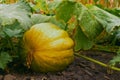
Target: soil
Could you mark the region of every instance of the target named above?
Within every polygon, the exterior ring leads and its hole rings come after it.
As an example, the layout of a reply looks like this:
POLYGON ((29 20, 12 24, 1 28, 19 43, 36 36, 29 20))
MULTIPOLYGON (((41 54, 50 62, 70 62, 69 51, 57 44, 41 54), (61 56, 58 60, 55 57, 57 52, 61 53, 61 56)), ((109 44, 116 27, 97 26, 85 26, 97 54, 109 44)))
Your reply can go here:
MULTIPOLYGON (((20 72, 21 71, 20 68, 16 68, 19 70, 14 70, 6 72, 0 72, 0 80, 120 80, 120 72, 116 71, 111 71, 107 68, 106 68, 94 63, 79 57, 75 57, 75 61, 64 70, 60 72, 52 73, 48 72, 50 73, 36 73, 29 70, 27 70, 25 69, 24 71, 20 72)), ((81 54, 84 54, 88 56, 101 61, 105 63, 108 63, 110 59, 114 56, 114 53, 103 52, 99 51, 83 51, 85 52, 81 52, 81 54)), ((21 67, 22 69, 22 66, 21 67)))

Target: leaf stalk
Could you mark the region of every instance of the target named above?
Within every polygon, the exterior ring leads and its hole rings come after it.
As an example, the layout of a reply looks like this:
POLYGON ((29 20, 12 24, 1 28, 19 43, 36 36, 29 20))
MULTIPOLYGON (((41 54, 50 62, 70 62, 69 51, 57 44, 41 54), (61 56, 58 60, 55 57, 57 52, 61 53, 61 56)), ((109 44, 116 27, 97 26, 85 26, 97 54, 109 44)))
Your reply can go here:
POLYGON ((106 67, 106 68, 118 71, 120 71, 120 68, 112 66, 109 65, 99 61, 94 59, 81 54, 77 53, 73 54, 78 57, 80 57, 90 61, 100 65, 101 66, 106 67))

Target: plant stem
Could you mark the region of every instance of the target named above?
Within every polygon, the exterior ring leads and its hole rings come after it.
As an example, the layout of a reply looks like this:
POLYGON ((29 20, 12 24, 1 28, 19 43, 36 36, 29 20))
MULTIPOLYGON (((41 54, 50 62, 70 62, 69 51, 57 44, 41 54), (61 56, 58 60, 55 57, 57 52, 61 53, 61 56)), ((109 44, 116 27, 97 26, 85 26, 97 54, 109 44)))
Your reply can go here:
POLYGON ((73 54, 78 57, 81 57, 85 59, 95 63, 100 65, 104 67, 106 67, 113 70, 120 71, 120 68, 119 68, 112 66, 106 64, 94 59, 83 55, 78 53, 73 54))

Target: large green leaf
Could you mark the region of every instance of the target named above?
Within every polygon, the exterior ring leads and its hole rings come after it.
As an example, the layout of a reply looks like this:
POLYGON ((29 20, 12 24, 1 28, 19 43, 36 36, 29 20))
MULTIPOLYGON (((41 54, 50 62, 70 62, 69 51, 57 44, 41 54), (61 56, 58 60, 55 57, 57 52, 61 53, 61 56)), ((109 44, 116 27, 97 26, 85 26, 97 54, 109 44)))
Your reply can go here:
MULTIPOLYGON (((75 42, 75 50, 86 49, 88 49, 92 47, 93 43, 92 40, 93 42, 100 33, 101 33, 103 29, 102 25, 98 22, 93 13, 91 13, 87 7, 80 3, 79 3, 72 1, 63 1, 58 7, 56 11, 56 15, 57 19, 58 19, 65 22, 66 24, 74 15, 75 17, 76 18, 78 23, 74 25, 77 26, 75 27, 80 26, 80 31, 79 28, 77 28, 75 34, 74 38, 75 42)), ((72 28, 67 28, 70 29, 72 28)))
POLYGON ((33 14, 31 17, 33 24, 36 24, 44 22, 48 22, 51 18, 51 16, 48 16, 40 14, 33 14))
POLYGON ((33 14, 31 17, 33 25, 35 24, 47 22, 50 22, 57 25, 58 26, 63 29, 65 28, 65 24, 57 20, 56 19, 54 16, 48 16, 40 14, 33 14))
POLYGON ((76 2, 68 1, 63 1, 56 9, 56 15, 57 19, 64 20, 66 22, 74 15, 75 5, 76 7, 76 2))
POLYGON ((26 6, 24 2, 18 2, 20 3, 10 4, 5 4, 7 5, 3 4, 0 4, 1 5, 0 8, 0 25, 2 26, 6 26, 11 25, 11 26, 17 22, 18 22, 21 28, 25 30, 29 28, 31 26, 30 11, 30 6, 28 6, 28 3, 26 6))
POLYGON ((105 10, 112 14, 117 16, 120 17, 120 7, 118 8, 111 8, 113 9, 106 8, 105 10))
POLYGON ((102 31, 103 29, 102 25, 98 22, 94 15, 90 12, 88 8, 87 8, 81 4, 78 4, 79 7, 78 7, 76 12, 80 12, 81 13, 76 13, 78 16, 79 25, 80 25, 83 32, 88 38, 92 40, 96 38, 102 31))
POLYGON ((58 21, 55 17, 55 16, 52 17, 50 17, 52 18, 48 21, 56 25, 62 29, 66 30, 66 23, 65 23, 62 21, 58 21))
POLYGON ((1 69, 5 69, 5 67, 6 67, 8 63, 12 61, 12 58, 9 54, 5 52, 1 52, 0 55, 0 67, 1 69))
POLYGON ((19 1, 15 4, 18 6, 15 7, 20 7, 18 8, 23 9, 27 11, 28 12, 32 12, 32 9, 30 5, 27 1, 28 0, 17 0, 19 1))
POLYGON ((90 12, 94 14, 94 17, 99 21, 97 22, 101 23, 104 28, 105 28, 108 33, 112 34, 112 31, 113 33, 115 29, 120 26, 120 18, 102 9, 98 7, 91 5, 89 6, 88 7, 90 12))
POLYGON ((75 2, 71 1, 62 1, 64 2, 60 4, 60 7, 59 5, 56 11, 56 15, 57 19, 60 19, 65 21, 66 22, 73 16, 75 15, 75 17, 76 15, 79 22, 78 24, 80 25, 82 30, 87 37, 92 40, 93 39, 94 39, 102 32, 103 28, 100 23, 99 23, 95 17, 87 8, 88 7, 86 7, 80 3, 75 2))
POLYGON ((79 51, 80 49, 87 50, 91 48, 93 48, 91 47, 95 44, 90 40, 88 39, 79 26, 78 26, 76 30, 74 38, 75 42, 75 51, 79 51))

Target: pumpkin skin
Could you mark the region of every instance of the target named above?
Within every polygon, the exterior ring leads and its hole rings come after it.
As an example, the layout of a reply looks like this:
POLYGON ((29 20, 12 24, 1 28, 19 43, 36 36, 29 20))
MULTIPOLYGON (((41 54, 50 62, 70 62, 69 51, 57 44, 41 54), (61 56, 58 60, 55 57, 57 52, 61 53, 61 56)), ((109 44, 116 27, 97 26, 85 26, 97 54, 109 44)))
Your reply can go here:
POLYGON ((72 39, 69 36, 67 32, 61 29, 57 26, 51 23, 41 23, 39 24, 34 25, 29 29, 31 30, 26 31, 26 32, 23 37, 24 46, 27 57, 26 59, 28 64, 33 71, 40 72, 48 72, 59 71, 65 69, 68 65, 72 63, 74 59, 73 50, 74 43, 72 39))

